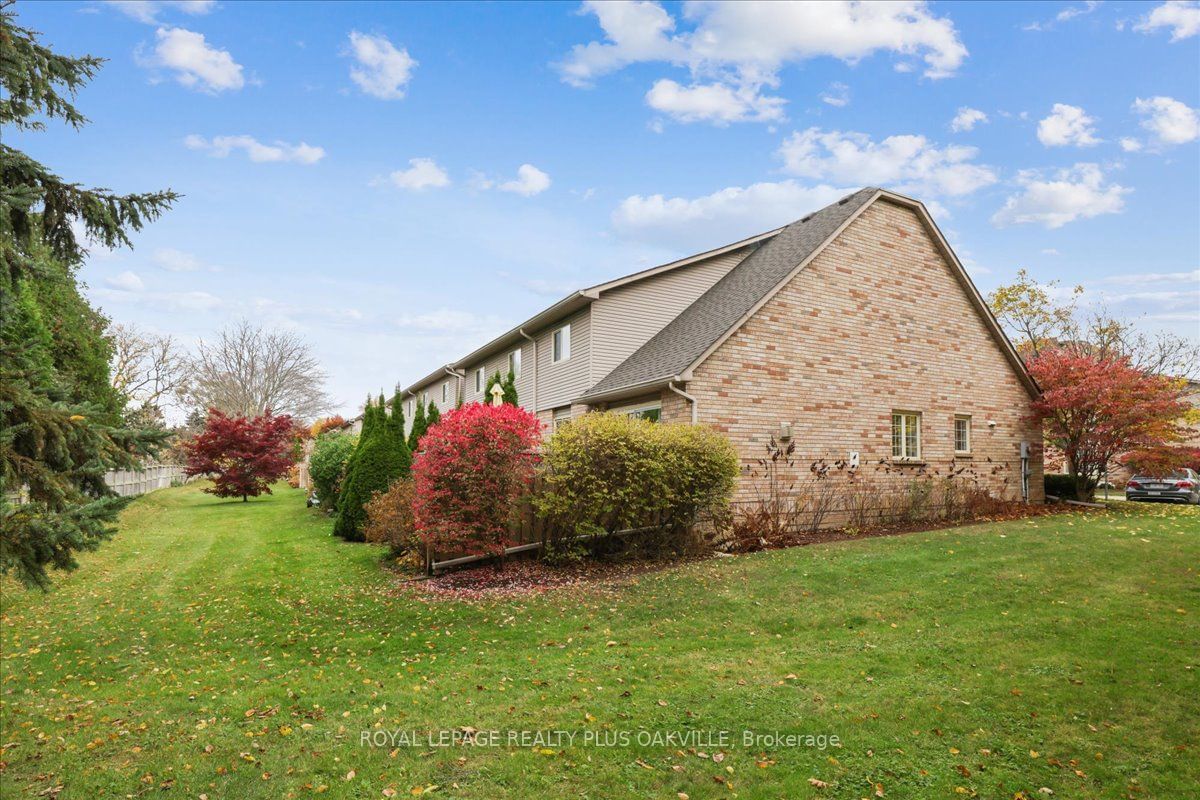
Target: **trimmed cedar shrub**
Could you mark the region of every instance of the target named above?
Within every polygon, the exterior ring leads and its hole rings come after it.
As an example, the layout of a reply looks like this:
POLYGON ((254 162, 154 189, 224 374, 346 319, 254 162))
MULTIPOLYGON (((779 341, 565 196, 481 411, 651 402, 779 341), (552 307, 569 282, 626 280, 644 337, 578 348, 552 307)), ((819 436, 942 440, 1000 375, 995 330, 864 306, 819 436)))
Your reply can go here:
POLYGON ((659 535, 640 538, 650 548, 679 549, 692 527, 702 520, 724 521, 739 472, 737 453, 725 437, 707 427, 685 424, 667 424, 616 414, 586 414, 560 429, 543 449, 543 489, 534 499, 535 508, 545 517, 558 536, 601 535, 623 530, 655 528, 659 535))
POLYGON ((422 439, 422 449, 414 464, 415 497, 414 512, 417 533, 437 551, 500 555, 510 543, 511 527, 534 476, 541 426, 534 414, 513 405, 490 406, 472 402, 448 413, 422 439))
POLYGON ((351 461, 338 504, 334 533, 350 541, 364 541, 362 527, 366 519, 365 506, 375 492, 384 491, 398 478, 407 474, 411 464, 411 457, 401 434, 388 418, 382 395, 377 405, 369 403, 364 413, 363 430, 351 461))
POLYGON ((357 435, 329 431, 317 437, 309 462, 309 472, 322 507, 327 513, 332 513, 336 510, 347 467, 359 439, 357 435))
POLYGON ((1044 490, 1046 495, 1052 495, 1064 499, 1075 499, 1076 495, 1076 478, 1067 474, 1044 474, 1044 490))
POLYGON ((430 402, 426 408, 426 422, 424 431, 426 432, 441 421, 441 415, 439 409, 434 403, 430 402))
POLYGON ((418 398, 413 417, 412 426, 407 441, 407 445, 410 452, 414 454, 418 452, 420 439, 424 434, 428 427, 425 404, 422 399, 418 398))
POLYGON ((376 492, 366 507, 366 521, 363 527, 366 542, 388 545, 391 557, 420 556, 420 541, 415 530, 413 510, 414 481, 407 477, 400 477, 384 492, 376 492))

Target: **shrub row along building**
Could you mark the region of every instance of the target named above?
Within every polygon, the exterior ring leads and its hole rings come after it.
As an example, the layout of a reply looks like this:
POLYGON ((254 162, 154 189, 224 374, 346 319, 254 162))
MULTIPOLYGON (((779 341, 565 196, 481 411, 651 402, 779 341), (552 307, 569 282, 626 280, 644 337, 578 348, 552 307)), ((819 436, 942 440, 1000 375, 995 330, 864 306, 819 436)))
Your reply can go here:
MULTIPOLYGON (((483 403, 488 376, 513 370, 521 404, 538 415, 549 432, 580 414, 600 409, 661 420, 708 424, 729 436, 747 467, 755 464, 771 439, 795 444, 796 477, 810 475, 814 461, 885 473, 893 482, 930 475, 967 474, 980 486, 1008 498, 1042 499, 1041 431, 1027 416, 1037 387, 922 202, 883 189, 865 188, 786 226, 732 244, 577 291, 457 361, 440 367, 405 390, 405 413, 410 425, 417 398, 448 412, 458 401, 483 403)), ((738 490, 744 500, 754 491, 748 478, 738 490)))

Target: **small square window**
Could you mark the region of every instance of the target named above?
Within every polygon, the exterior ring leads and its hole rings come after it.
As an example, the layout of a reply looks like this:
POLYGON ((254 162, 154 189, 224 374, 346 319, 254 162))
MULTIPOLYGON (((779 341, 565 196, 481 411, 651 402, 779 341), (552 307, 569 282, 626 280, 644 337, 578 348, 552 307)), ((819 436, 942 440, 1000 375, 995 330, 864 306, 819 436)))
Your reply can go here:
POLYGON ((553 362, 559 362, 564 361, 570 358, 570 349, 571 343, 570 339, 571 329, 570 325, 566 325, 555 331, 553 335, 553 362))
POLYGON ((915 460, 920 458, 920 426, 921 416, 919 412, 895 411, 892 415, 892 443, 893 459, 915 460))
POLYGON ((971 449, 971 417, 968 415, 956 415, 954 419, 954 449, 956 453, 963 454, 970 453, 971 449))

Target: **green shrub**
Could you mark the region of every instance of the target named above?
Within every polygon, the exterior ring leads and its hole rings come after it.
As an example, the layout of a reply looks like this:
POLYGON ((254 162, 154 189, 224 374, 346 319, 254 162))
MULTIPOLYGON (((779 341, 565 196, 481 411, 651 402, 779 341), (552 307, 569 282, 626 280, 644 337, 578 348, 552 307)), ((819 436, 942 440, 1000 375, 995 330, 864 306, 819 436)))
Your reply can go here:
POLYGON ((560 536, 586 535, 652 527, 667 536, 645 539, 667 548, 679 545, 682 536, 700 520, 726 513, 738 473, 738 458, 727 438, 705 427, 681 424, 663 424, 616 414, 586 414, 558 431, 543 448, 543 488, 534 499, 535 506, 560 536))
POLYGON ((1077 491, 1075 477, 1065 474, 1046 474, 1044 477, 1044 488, 1045 494, 1055 496, 1066 499, 1075 499, 1077 491))
POLYGON ((321 503, 321 507, 332 513, 336 508, 347 465, 358 441, 358 435, 332 432, 326 432, 317 437, 309 462, 309 471, 313 484, 321 503))

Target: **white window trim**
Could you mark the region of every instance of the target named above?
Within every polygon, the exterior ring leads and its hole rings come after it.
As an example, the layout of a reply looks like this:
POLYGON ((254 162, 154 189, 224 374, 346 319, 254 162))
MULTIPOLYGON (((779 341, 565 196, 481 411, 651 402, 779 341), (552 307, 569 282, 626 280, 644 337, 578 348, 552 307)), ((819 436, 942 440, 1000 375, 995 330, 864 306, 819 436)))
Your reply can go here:
POLYGON ((508 356, 508 364, 509 370, 514 374, 514 380, 520 378, 521 368, 521 350, 520 348, 512 351, 511 350, 508 356))
POLYGON ((449 382, 445 380, 441 385, 441 402, 444 403, 447 401, 448 392, 448 388, 449 382))
POLYGON ((922 413, 918 411, 897 409, 892 411, 889 419, 890 423, 889 430, 895 425, 895 417, 900 416, 900 435, 901 447, 904 452, 901 456, 895 454, 894 438, 892 446, 892 461, 914 462, 922 460, 922 413), (907 453, 908 429, 907 417, 916 416, 916 454, 907 453))
POLYGON ((628 416, 643 412, 655 410, 659 412, 661 418, 662 404, 660 400, 656 402, 646 403, 613 408, 608 409, 610 412, 628 416))
POLYGON ((967 455, 971 454, 973 445, 972 438, 972 417, 968 414, 955 414, 953 423, 954 427, 952 432, 954 449, 955 455, 967 455), (958 449, 958 442, 957 429, 959 421, 965 421, 966 425, 966 449, 958 449))
POLYGON ((485 369, 482 367, 478 367, 475 372, 475 391, 478 393, 482 393, 486 384, 485 369))
POLYGON ((566 324, 554 331, 551 337, 552 351, 552 363, 561 363, 569 360, 571 356, 571 324, 566 324))

